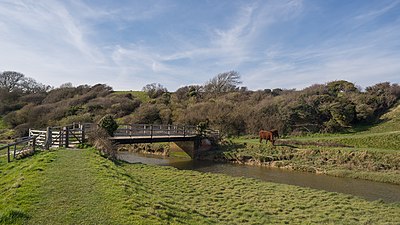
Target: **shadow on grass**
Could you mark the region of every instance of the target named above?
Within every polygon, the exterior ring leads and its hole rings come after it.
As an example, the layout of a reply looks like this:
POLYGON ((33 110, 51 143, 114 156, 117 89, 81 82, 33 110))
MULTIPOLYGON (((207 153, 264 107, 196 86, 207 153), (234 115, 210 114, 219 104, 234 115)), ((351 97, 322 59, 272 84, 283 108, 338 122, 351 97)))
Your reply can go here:
POLYGON ((19 209, 7 209, 2 212, 0 212, 0 224, 24 224, 25 221, 31 217, 26 213, 19 209))

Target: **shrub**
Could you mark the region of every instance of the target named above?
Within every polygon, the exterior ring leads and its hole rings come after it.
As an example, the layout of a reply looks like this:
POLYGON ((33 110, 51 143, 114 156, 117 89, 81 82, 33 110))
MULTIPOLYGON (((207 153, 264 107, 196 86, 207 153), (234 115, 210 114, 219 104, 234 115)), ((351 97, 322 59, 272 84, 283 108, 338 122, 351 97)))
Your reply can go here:
POLYGON ((88 140, 89 144, 96 148, 99 152, 102 155, 111 160, 116 160, 117 158, 117 149, 115 145, 109 140, 109 136, 107 131, 103 128, 102 127, 98 127, 88 132, 88 140))
POLYGON ((105 115, 104 117, 100 119, 99 123, 98 123, 100 127, 104 129, 108 134, 109 136, 113 136, 114 132, 117 130, 118 126, 118 125, 111 115, 105 115))

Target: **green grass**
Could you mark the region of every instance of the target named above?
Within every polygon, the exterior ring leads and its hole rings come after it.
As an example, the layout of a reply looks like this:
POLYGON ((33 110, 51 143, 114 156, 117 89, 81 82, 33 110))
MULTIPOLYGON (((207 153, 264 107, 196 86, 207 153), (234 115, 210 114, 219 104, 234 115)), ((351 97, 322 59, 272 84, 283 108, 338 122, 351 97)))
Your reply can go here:
POLYGON ((113 93, 118 94, 129 94, 129 92, 133 96, 137 98, 143 102, 144 103, 148 102, 150 101, 150 97, 148 96, 146 92, 140 91, 116 91, 113 93))
POLYGON ((141 164, 114 163, 103 158, 91 150, 59 150, 59 151, 39 153, 31 157, 8 164, 0 161, 1 180, 0 213, 0 224, 277 224, 317 224, 321 223, 336 224, 398 224, 400 220, 400 204, 387 204, 379 201, 371 202, 348 195, 315 190, 288 185, 265 182, 252 179, 230 177, 225 175, 180 170, 169 167, 150 166, 141 164))
POLYGON ((38 192, 41 187, 41 182, 44 177, 44 171, 50 163, 54 160, 56 156, 54 152, 48 152, 44 154, 40 153, 33 157, 27 158, 10 163, 7 163, 6 157, 0 157, 0 205, 0 224, 25 224, 26 220, 32 216, 31 211, 32 213, 34 203, 42 200, 38 192))
POLYGON ((380 123, 371 126, 366 129, 363 129, 365 133, 377 133, 395 131, 400 131, 400 104, 399 104, 395 107, 394 107, 380 118, 380 123))
POLYGON ((396 150, 400 150, 400 131, 389 131, 391 132, 373 133, 369 133, 343 134, 339 134, 327 136, 317 135, 305 137, 293 137, 287 138, 287 140, 308 141, 310 141, 322 143, 326 142, 343 144, 358 148, 372 148, 379 149, 396 150))
POLYGON ((352 146, 358 148, 390 149, 391 150, 400 150, 400 104, 399 106, 394 107, 387 113, 383 115, 380 119, 381 122, 371 126, 365 126, 357 127, 354 132, 347 133, 343 134, 313 134, 305 136, 299 137, 289 137, 288 140, 309 141, 319 142, 321 143, 326 142, 330 142, 343 144, 352 146))

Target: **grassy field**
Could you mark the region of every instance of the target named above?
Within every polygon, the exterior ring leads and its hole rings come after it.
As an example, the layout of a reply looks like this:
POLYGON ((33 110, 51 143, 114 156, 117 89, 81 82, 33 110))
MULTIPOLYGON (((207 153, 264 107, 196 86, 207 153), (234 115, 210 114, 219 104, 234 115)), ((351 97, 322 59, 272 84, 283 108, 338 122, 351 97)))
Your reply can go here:
POLYGON ((148 102, 149 100, 150 102, 150 97, 148 96, 146 92, 140 91, 116 91, 113 93, 118 94, 133 94, 131 95, 137 98, 143 102, 144 103, 148 102))
POLYGON ((229 177, 224 175, 203 173, 192 171, 182 171, 173 168, 121 163, 116 164, 101 157, 93 150, 60 150, 51 152, 42 152, 31 157, 11 163, 4 163, 4 159, 0 157, 0 192, 0 224, 267 224, 271 223, 288 224, 313 224, 318 223, 339 224, 400 224, 400 204, 387 204, 379 201, 371 202, 352 196, 281 184, 277 184, 250 179, 229 177))

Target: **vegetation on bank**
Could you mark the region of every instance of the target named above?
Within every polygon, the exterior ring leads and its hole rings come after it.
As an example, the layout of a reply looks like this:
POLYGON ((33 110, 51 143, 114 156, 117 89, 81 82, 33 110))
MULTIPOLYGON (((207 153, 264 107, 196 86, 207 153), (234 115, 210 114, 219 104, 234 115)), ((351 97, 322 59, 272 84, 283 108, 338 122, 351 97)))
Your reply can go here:
POLYGON ((227 162, 252 165, 276 167, 316 173, 320 173, 337 176, 364 179, 389 183, 400 184, 400 151, 395 151, 353 148, 317 146, 297 146, 286 144, 280 144, 276 146, 246 142, 243 139, 235 142, 229 142, 219 147, 219 149, 214 151, 206 152, 200 155, 200 159, 221 162, 227 162))
POLYGON ((400 114, 400 105, 399 105, 381 117, 382 122, 372 126, 358 127, 358 131, 352 133, 338 134, 310 134, 303 136, 291 136, 281 138, 276 141, 276 146, 272 146, 271 144, 259 143, 259 138, 255 136, 250 136, 231 139, 221 144, 215 151, 207 152, 200 155, 200 159, 255 165, 277 167, 325 174, 344 177, 357 178, 389 183, 400 184, 400 130, 399 126, 400 114))
POLYGON ((383 203, 378 201, 370 202, 348 195, 315 190, 288 185, 263 182, 254 179, 236 178, 218 174, 212 174, 178 170, 173 168, 152 166, 140 164, 114 163, 96 154, 94 150, 59 150, 50 152, 41 152, 31 157, 7 164, 0 158, 1 183, 0 210, 0 223, 5 224, 66 224, 167 224, 239 224, 300 223, 391 224, 400 222, 400 205, 383 203))

